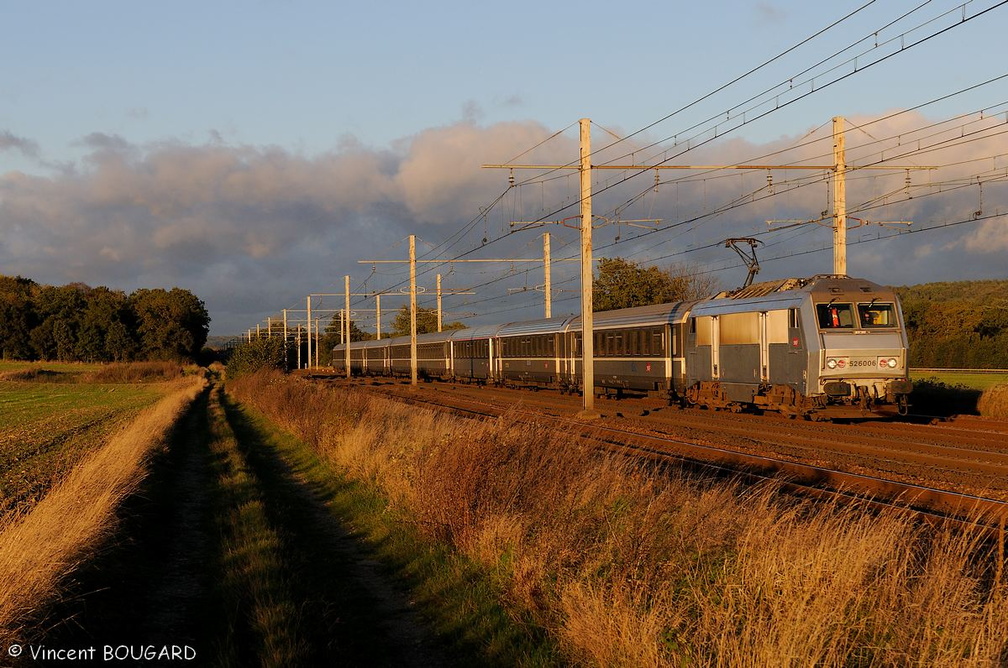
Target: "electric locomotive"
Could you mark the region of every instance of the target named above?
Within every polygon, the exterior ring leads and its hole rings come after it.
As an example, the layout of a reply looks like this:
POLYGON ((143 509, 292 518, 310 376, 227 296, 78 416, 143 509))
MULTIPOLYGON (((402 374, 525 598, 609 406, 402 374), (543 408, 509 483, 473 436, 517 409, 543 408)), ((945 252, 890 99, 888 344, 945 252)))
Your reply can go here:
POLYGON ((694 304, 690 310, 686 340, 686 377, 683 390, 686 402, 717 408, 734 408, 747 405, 794 415, 884 413, 893 409, 905 415, 912 386, 907 375, 907 341, 899 301, 893 290, 863 279, 820 274, 811 278, 764 282, 694 304))

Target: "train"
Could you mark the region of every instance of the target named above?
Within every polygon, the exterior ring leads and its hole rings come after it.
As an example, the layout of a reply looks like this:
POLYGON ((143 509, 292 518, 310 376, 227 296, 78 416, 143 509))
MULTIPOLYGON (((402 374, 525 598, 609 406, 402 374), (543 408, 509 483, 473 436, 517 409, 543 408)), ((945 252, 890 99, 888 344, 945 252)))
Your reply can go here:
MULTIPOLYGON (((645 395, 666 397, 673 404, 731 411, 770 411, 808 419, 906 414, 912 385, 908 377, 906 329, 898 296, 892 289, 861 278, 823 274, 805 278, 790 278, 753 284, 704 299, 612 310, 593 314, 594 392, 597 396, 645 395)), ((417 336, 417 375, 424 379, 582 392, 582 325, 580 315, 482 326, 417 336)), ((411 376, 410 337, 350 342, 350 372, 357 375, 411 376)), ((346 374, 345 343, 333 348, 334 371, 346 374)))

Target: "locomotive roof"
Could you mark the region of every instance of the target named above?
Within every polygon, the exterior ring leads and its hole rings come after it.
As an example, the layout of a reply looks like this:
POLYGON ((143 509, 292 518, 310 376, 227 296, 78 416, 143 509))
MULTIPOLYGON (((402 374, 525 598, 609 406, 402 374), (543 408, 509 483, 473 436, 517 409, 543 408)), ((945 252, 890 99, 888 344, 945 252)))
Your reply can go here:
POLYGON ((777 293, 782 293, 795 291, 810 292, 830 292, 834 293, 855 291, 863 293, 888 291, 890 289, 865 279, 840 275, 821 274, 806 278, 788 278, 762 282, 732 291, 721 292, 711 299, 729 298, 737 300, 757 298, 777 293))
POLYGON ((729 292, 723 292, 707 300, 699 302, 695 305, 693 311, 695 315, 715 315, 719 313, 743 312, 751 309, 753 304, 757 304, 764 309, 779 309, 797 306, 810 295, 816 298, 827 297, 831 298, 843 295, 850 299, 881 294, 887 297, 893 293, 890 289, 862 278, 824 274, 806 278, 789 278, 763 282, 729 292))

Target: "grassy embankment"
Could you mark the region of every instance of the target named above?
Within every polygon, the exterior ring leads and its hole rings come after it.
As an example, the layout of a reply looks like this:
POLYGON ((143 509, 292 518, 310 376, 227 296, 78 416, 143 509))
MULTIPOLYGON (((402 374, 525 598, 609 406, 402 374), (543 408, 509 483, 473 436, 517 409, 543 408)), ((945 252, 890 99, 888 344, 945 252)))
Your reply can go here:
POLYGON ((510 619, 471 561, 421 539, 414 519, 398 516, 378 489, 353 479, 298 438, 277 429, 276 424, 250 405, 236 403, 230 393, 222 400, 225 410, 211 408, 220 495, 218 509, 223 539, 221 592, 227 608, 233 611, 226 635, 219 641, 224 664, 241 665, 252 657, 269 665, 318 665, 338 658, 348 665, 429 666, 446 665, 554 665, 554 650, 539 631, 510 619), (415 585, 413 592, 404 592, 403 579, 415 585))
POLYGON ((20 483, 17 488, 45 494, 36 504, 24 504, 0 518, 0 643, 21 638, 27 624, 53 600, 65 578, 79 566, 114 525, 116 507, 139 486, 146 472, 146 464, 186 406, 190 404, 204 383, 201 377, 189 377, 133 391, 119 385, 114 392, 102 384, 76 383, 28 387, 16 381, 1 390, 14 406, 21 406, 21 411, 4 411, 5 419, 16 416, 6 427, 16 426, 15 439, 6 445, 4 452, 14 451, 15 474, 31 473, 20 483), (54 416, 73 411, 79 401, 84 418, 75 424, 73 418, 62 424, 54 416), (44 432, 55 421, 67 436, 62 442, 49 440, 44 432), (42 482, 48 465, 54 465, 61 471, 42 482), (34 409, 25 407, 25 400, 39 402, 34 409), (137 417, 124 426, 122 420, 133 413, 137 417), (143 404, 155 405, 139 411, 143 404))
POLYGON ((824 665, 997 665, 1008 659, 1008 586, 1003 570, 1003 552, 970 534, 924 528, 899 511, 872 515, 861 508, 808 503, 780 495, 772 484, 757 487, 697 481, 676 473, 658 474, 621 459, 592 452, 558 434, 509 418, 475 424, 274 374, 243 379, 228 385, 241 401, 254 404, 351 479, 382 494, 387 527, 368 530, 394 536, 403 527, 419 531, 432 545, 445 544, 479 568, 479 586, 496 594, 515 619, 543 630, 562 647, 566 660, 594 665, 778 665, 792 663, 824 665))

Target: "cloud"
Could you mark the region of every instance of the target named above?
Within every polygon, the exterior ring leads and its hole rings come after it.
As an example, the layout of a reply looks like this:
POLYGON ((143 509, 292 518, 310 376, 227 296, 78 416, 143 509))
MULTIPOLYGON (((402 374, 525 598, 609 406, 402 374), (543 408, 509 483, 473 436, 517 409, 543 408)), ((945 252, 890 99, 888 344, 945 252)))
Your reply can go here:
POLYGON ((36 142, 14 135, 8 130, 0 131, 0 151, 11 150, 16 150, 26 157, 31 158, 37 158, 39 155, 39 148, 36 142))
MULTIPOLYGON (((483 237, 506 237, 492 252, 505 258, 534 256, 537 231, 508 236, 510 221, 576 216, 579 195, 577 170, 561 170, 539 180, 535 172, 480 168, 485 163, 569 164, 578 157, 576 130, 544 143, 552 131, 533 121, 479 126, 473 119, 419 133, 386 148, 371 148, 346 135, 331 150, 311 157, 276 147, 226 144, 219 135, 202 145, 171 141, 139 146, 116 134, 92 133, 79 140, 88 153, 75 167, 44 175, 13 173, 0 176, 0 264, 5 272, 57 284, 79 281, 125 289, 179 285, 193 290, 207 302, 217 333, 234 333, 268 313, 300 305, 308 292, 342 290, 342 275, 366 276, 359 260, 405 256, 404 237, 417 233, 424 249, 441 243, 471 223, 473 228, 450 251, 457 254, 479 246, 483 237), (486 214, 481 211, 500 196, 500 203, 486 214)), ((662 170, 656 190, 652 171, 633 177, 613 170, 596 173, 595 212, 610 222, 596 231, 598 254, 665 264, 690 260, 725 272, 725 285, 745 276, 723 244, 725 237, 760 235, 768 244, 760 249, 763 278, 829 272, 831 235, 827 225, 790 225, 769 233, 766 220, 810 220, 829 207, 829 181, 823 172, 762 171, 690 172, 662 170), (628 221, 659 219, 662 233, 646 234, 648 224, 628 221)), ((969 177, 984 173, 992 181, 983 187, 983 211, 1005 210, 1004 167, 985 157, 1007 153, 1000 139, 974 143, 950 142, 939 152, 917 154, 917 147, 947 139, 943 134, 915 138, 911 131, 930 124, 920 116, 906 115, 879 124, 867 118, 850 118, 847 145, 851 165, 873 164, 883 153, 900 163, 951 165, 940 170, 912 171, 908 187, 905 172, 852 171, 847 189, 851 216, 869 222, 913 220, 915 230, 966 220, 980 205, 979 188, 969 177)), ((870 224, 851 229, 850 272, 885 282, 909 283, 1004 272, 1003 254, 1008 248, 1008 226, 1003 217, 889 238, 898 228, 870 224)), ((630 152, 621 144, 592 158, 595 164, 667 159, 676 164, 789 163, 821 164, 832 160, 828 128, 810 139, 800 133, 761 145, 735 138, 679 155, 681 147, 649 148, 645 137, 630 152)), ((555 257, 576 251, 576 232, 553 225, 555 257)), ((0 132, 0 148, 39 153, 35 142, 0 132)), ((612 140, 598 133, 597 150, 612 140)), ((376 283, 395 271, 377 271, 376 283)), ((516 282, 533 280, 516 270, 516 282)))
POLYGON ((98 151, 123 151, 131 148, 129 142, 119 135, 110 135, 100 132, 96 132, 88 135, 81 139, 79 144, 85 147, 98 151))
POLYGON ((778 24, 786 18, 787 14, 783 9, 770 3, 763 2, 759 4, 754 8, 760 20, 765 23, 778 24))
MULTIPOLYGON (((236 293, 261 296, 260 309, 283 304, 284 277, 293 277, 303 293, 331 279, 333 271, 357 271, 357 258, 386 254, 389 244, 416 232, 436 239, 440 230, 468 219, 505 181, 505 175, 479 170, 480 157, 513 152, 512 136, 521 142, 542 140, 546 130, 533 124, 480 129, 468 123, 424 132, 392 150, 373 150, 344 137, 337 149, 311 158, 275 147, 228 146, 218 139, 200 146, 171 141, 139 146, 118 135, 91 133, 77 142, 88 150, 80 165, 45 176, 14 173, 0 176, 0 261, 6 273, 19 273, 47 283, 79 281, 128 289, 152 285, 184 284, 204 297, 213 311, 234 299, 236 293), (242 276, 243 280, 222 285, 215 276, 242 276)), ((5 147, 32 149, 32 142, 3 134, 5 147)))

